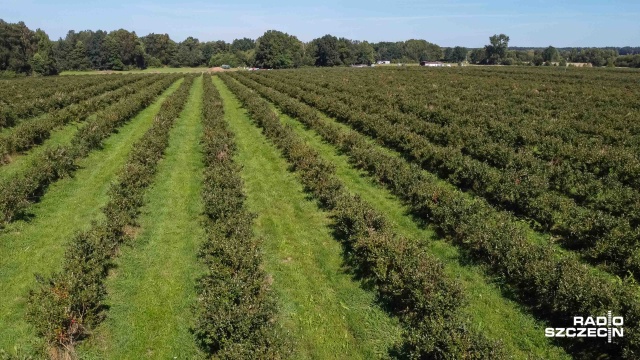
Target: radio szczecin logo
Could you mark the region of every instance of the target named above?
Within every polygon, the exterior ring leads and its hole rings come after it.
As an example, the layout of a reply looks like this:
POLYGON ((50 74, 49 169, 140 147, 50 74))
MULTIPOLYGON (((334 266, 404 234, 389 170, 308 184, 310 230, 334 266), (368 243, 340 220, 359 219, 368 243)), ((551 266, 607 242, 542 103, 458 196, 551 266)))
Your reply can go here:
POLYGON ((612 338, 617 337, 623 337, 624 333, 624 319, 620 316, 612 316, 612 312, 608 311, 607 316, 593 317, 585 317, 577 316, 573 317, 573 327, 561 328, 545 328, 545 337, 565 337, 570 338, 574 337, 583 338, 607 338, 608 343, 612 343, 612 338))

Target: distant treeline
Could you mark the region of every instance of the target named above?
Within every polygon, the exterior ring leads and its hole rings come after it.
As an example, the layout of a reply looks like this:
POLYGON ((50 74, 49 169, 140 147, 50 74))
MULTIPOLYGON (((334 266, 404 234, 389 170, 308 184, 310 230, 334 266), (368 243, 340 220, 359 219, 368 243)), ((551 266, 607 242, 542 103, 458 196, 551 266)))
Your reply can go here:
POLYGON ((520 61, 530 62, 534 65, 540 65, 546 62, 557 62, 561 65, 567 62, 572 63, 589 63, 596 66, 640 67, 640 47, 613 47, 591 48, 577 47, 579 48, 555 48, 551 46, 545 48, 517 47, 509 47, 510 58, 520 61))
POLYGON ((370 64, 381 60, 396 63, 412 63, 424 61, 466 62, 478 64, 526 65, 563 65, 567 62, 590 63, 594 66, 617 66, 640 67, 640 47, 609 48, 526 48, 508 47, 509 37, 503 34, 491 36, 489 45, 479 49, 470 49, 463 47, 441 47, 425 40, 411 39, 406 41, 373 43, 326 35, 306 43, 289 34, 274 30, 267 31, 256 40, 247 38, 237 39, 229 43, 222 40, 202 42, 192 36, 179 43, 173 40, 166 34, 149 34, 138 38, 136 33, 121 29, 109 32, 100 30, 70 31, 65 37, 52 42, 46 33, 39 29, 32 31, 22 22, 13 24, 0 20, 0 73, 6 76, 18 74, 39 75, 53 75, 66 70, 125 70, 152 67, 189 67, 229 65, 233 67, 244 66, 267 68, 289 68, 307 66, 340 66, 356 64, 370 64))
MULTIPOLYGON (((615 50, 620 55, 631 55, 640 54, 640 47, 633 47, 628 46, 624 47, 604 47, 598 48, 604 50, 615 50)), ((578 51, 590 49, 589 47, 562 47, 556 49, 559 51, 565 52, 569 52, 572 50, 576 50, 578 51)), ((545 48, 537 47, 513 47, 509 47, 510 50, 522 51, 535 50, 542 50, 545 48)))

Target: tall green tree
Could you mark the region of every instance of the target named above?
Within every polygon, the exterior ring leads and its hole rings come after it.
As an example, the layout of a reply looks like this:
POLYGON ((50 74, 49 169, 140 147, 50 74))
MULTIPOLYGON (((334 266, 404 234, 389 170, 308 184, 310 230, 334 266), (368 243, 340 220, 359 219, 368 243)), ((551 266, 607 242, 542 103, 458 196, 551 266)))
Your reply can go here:
POLYGON ((105 46, 107 50, 108 57, 107 68, 113 70, 125 70, 125 65, 122 60, 120 56, 119 43, 118 45, 117 39, 113 36, 108 36, 105 40, 105 46))
POLYGON ((18 73, 23 73, 27 74, 31 73, 31 67, 30 60, 36 52, 36 47, 33 31, 29 30, 23 21, 13 24, 0 20, 0 71, 6 70, 18 73))
POLYGON ((202 54, 203 59, 207 60, 207 61, 214 55, 220 52, 221 52, 216 45, 216 43, 212 41, 208 41, 210 42, 206 42, 200 43, 200 50, 202 54))
POLYGON ((487 56, 485 49, 475 49, 473 50, 472 50, 469 56, 471 62, 475 64, 481 64, 486 62, 487 56))
POLYGON ((250 49, 252 50, 242 51, 233 51, 233 53, 240 62, 241 64, 246 66, 253 65, 255 62, 255 49, 250 49))
POLYGON ((356 61, 356 63, 361 64, 371 65, 375 60, 375 51, 372 45, 365 41, 361 41, 363 42, 358 42, 354 44, 354 54, 356 61))
POLYGON ((120 29, 115 31, 110 32, 105 39, 105 44, 108 54, 108 65, 110 69, 117 70, 123 70, 134 67, 142 68, 146 67, 144 60, 145 51, 144 50, 144 45, 134 32, 130 32, 124 29, 120 29))
POLYGON ((486 57, 488 64, 499 64, 502 60, 506 58, 508 46, 509 38, 506 34, 502 34, 490 36, 490 44, 485 46, 486 57))
POLYGON ((52 75, 57 74, 58 69, 54 54, 54 46, 47 35, 43 30, 37 29, 35 32, 29 29, 24 22, 12 23, 8 23, 0 19, 0 72, 9 71, 15 73, 42 75, 52 75))
POLYGON ((356 63, 353 41, 342 37, 338 39, 338 51, 341 63, 345 65, 351 65, 356 63))
POLYGON ((255 40, 248 38, 245 37, 241 39, 234 39, 232 43, 231 44, 231 48, 234 52, 237 51, 249 51, 254 49, 256 44, 255 40))
POLYGON ((204 56, 207 60, 212 56, 220 53, 229 52, 232 50, 231 44, 228 43, 222 40, 214 41, 203 43, 201 47, 204 56))
POLYGON ((86 54, 86 50, 83 41, 77 41, 69 57, 70 70, 87 70, 91 68, 91 64, 86 54))
POLYGON ((53 52, 53 45, 48 36, 43 30, 37 29, 34 35, 37 42, 36 52, 31 60, 31 67, 34 74, 41 75, 56 75, 58 71, 53 52))
POLYGON ((443 53, 442 48, 438 45, 433 43, 427 42, 427 46, 426 59, 424 60, 430 61, 434 61, 441 60, 443 57, 443 53))
POLYGON ((196 67, 205 64, 205 59, 198 39, 192 37, 188 37, 188 38, 178 44, 177 57, 177 61, 180 66, 191 67, 196 67))
POLYGON ((444 51, 444 60, 449 62, 454 61, 453 58, 453 48, 445 48, 444 51))
POLYGON ((316 39, 312 41, 314 49, 314 53, 315 63, 316 66, 336 66, 343 65, 338 48, 339 45, 337 37, 330 35, 326 35, 320 38, 316 39))
POLYGON ((423 61, 434 61, 439 60, 443 58, 443 53, 441 48, 437 45, 426 41, 427 40, 410 39, 405 42, 404 49, 404 56, 412 61, 416 62, 423 61))
POLYGON ((243 63, 234 53, 230 52, 221 52, 212 56, 209 61, 208 65, 212 67, 218 67, 224 65, 228 65, 232 67, 237 67, 243 65, 243 63))
POLYGON ((460 62, 466 60, 468 50, 463 47, 457 46, 453 48, 447 48, 444 53, 444 59, 445 61, 454 62, 460 62))
POLYGON ((168 34, 159 34, 151 33, 141 38, 141 40, 144 45, 145 51, 147 55, 158 60, 159 63, 166 66, 170 64, 172 60, 176 55, 177 51, 177 43, 171 39, 168 34))
POLYGON ((466 60, 467 58, 468 49, 465 47, 456 46, 453 50, 453 56, 452 60, 456 62, 461 62, 466 60))
POLYGON ((107 68, 108 62, 108 54, 105 42, 107 35, 107 31, 98 30, 94 32, 92 31, 90 36, 86 44, 86 53, 89 61, 93 69, 103 70, 107 68))
POLYGON ((255 65, 262 68, 272 68, 276 69, 297 67, 302 65, 304 52, 303 47, 303 43, 294 36, 275 30, 270 30, 265 32, 262 36, 257 39, 257 43, 255 55, 255 65))
POLYGON ((549 46, 542 52, 542 56, 544 61, 548 61, 550 62, 557 61, 559 57, 559 53, 558 53, 557 49, 552 46, 549 46))
POLYGON ((70 29, 64 39, 57 40, 58 46, 54 48, 56 59, 61 69, 66 70, 85 70, 91 68, 95 68, 101 65, 105 68, 104 64, 109 57, 103 45, 104 38, 93 40, 95 33, 91 30, 76 32, 70 29), (99 64, 95 67, 91 60, 91 55, 97 55, 96 60, 99 64), (79 41, 82 46, 77 46, 79 41), (95 46, 99 47, 96 50, 95 46), (92 54, 89 53, 92 49, 92 54))
POLYGON ((380 42, 372 44, 376 52, 375 57, 376 60, 390 61, 402 59, 403 53, 404 42, 380 42))

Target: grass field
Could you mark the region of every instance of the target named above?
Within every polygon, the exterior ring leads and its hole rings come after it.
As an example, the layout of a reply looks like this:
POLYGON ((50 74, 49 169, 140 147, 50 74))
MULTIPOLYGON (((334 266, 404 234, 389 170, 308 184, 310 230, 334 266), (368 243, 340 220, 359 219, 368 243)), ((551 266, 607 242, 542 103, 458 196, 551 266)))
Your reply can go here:
MULTIPOLYGON (((88 119, 56 127, 23 153, 13 154, 0 166, 0 353, 37 358, 126 359, 262 358, 301 359, 464 358, 519 359, 633 359, 640 353, 638 300, 640 201, 640 124, 638 77, 634 72, 487 67, 439 69, 383 66, 375 69, 310 69, 202 74, 208 68, 150 69, 135 73, 168 73, 148 80, 153 83, 110 108, 114 115, 88 112, 88 119), (605 316, 608 311, 625 319, 623 338, 547 338, 545 328, 571 326, 572 316, 605 316), (253 218, 226 217, 247 210, 253 218), (239 181, 224 175, 235 170, 239 181), (56 153, 61 146, 73 154, 56 153)), ((80 85, 81 77, 68 76, 69 88, 80 85)), ((15 131, 13 126, 0 129, 0 137, 15 131)), ((21 79, 27 88, 34 79, 21 79)), ((26 119, 16 118, 15 129, 26 119)))

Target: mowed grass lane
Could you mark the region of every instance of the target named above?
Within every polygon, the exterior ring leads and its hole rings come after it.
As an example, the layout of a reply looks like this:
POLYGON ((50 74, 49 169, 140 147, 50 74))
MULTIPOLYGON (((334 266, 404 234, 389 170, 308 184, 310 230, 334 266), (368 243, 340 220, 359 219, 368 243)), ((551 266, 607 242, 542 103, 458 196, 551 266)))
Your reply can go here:
POLYGON ((155 359, 192 358, 199 357, 199 352, 190 330, 193 319, 192 307, 196 300, 195 286, 197 277, 204 272, 197 258, 198 250, 205 237, 200 218, 203 211, 201 196, 203 169, 200 141, 202 134, 201 114, 202 98, 202 76, 194 81, 187 104, 170 133, 170 142, 164 158, 160 163, 154 182, 147 194, 147 201, 139 218, 140 227, 131 246, 125 246, 116 262, 116 267, 107 282, 108 295, 107 304, 110 308, 106 320, 80 352, 84 358, 115 359, 134 359, 151 358, 155 359))
POLYGON ((48 274, 61 268, 61 261, 68 241, 76 231, 88 228, 91 221, 102 215, 100 209, 108 199, 107 192, 118 171, 125 163, 133 143, 141 137, 151 125, 164 99, 179 87, 180 80, 170 87, 152 104, 105 141, 103 150, 93 152, 86 158, 79 161, 80 169, 71 177, 65 178, 52 184, 41 201, 28 208, 31 220, 25 221, 21 220, 11 223, 0 234, 0 281, 2 285, 0 293, 0 348, 11 352, 15 344, 27 349, 36 341, 33 330, 25 320, 25 306, 29 290, 35 286, 35 273, 48 274))
POLYGON ((214 83, 218 88, 224 101, 225 117, 234 133, 238 147, 237 162, 243 165, 242 175, 245 185, 248 208, 257 215, 255 222, 256 234, 262 237, 265 257, 265 269, 273 278, 273 287, 280 306, 279 322, 292 342, 296 359, 368 359, 384 357, 392 344, 400 339, 400 330, 396 320, 391 318, 376 305, 374 294, 363 290, 344 269, 341 245, 331 237, 329 214, 319 210, 315 202, 308 199, 295 175, 289 172, 287 164, 275 147, 271 145, 252 122, 235 97, 218 78, 214 76, 214 83))
POLYGON ((353 168, 349 163, 348 157, 339 153, 335 147, 323 141, 321 137, 314 132, 306 129, 302 123, 284 114, 279 114, 283 123, 292 126, 295 132, 326 159, 336 166, 336 173, 351 192, 360 196, 395 223, 395 229, 398 233, 421 242, 428 247, 430 252, 445 264, 445 272, 461 281, 468 301, 462 311, 480 332, 495 340, 502 340, 508 352, 516 358, 524 358, 528 357, 550 359, 570 358, 562 348, 553 345, 544 335, 544 325, 525 312, 518 304, 503 297, 500 290, 489 277, 485 276, 481 268, 468 263, 456 247, 439 238, 432 229, 419 226, 408 213, 407 207, 387 190, 375 183, 364 171, 353 168))

